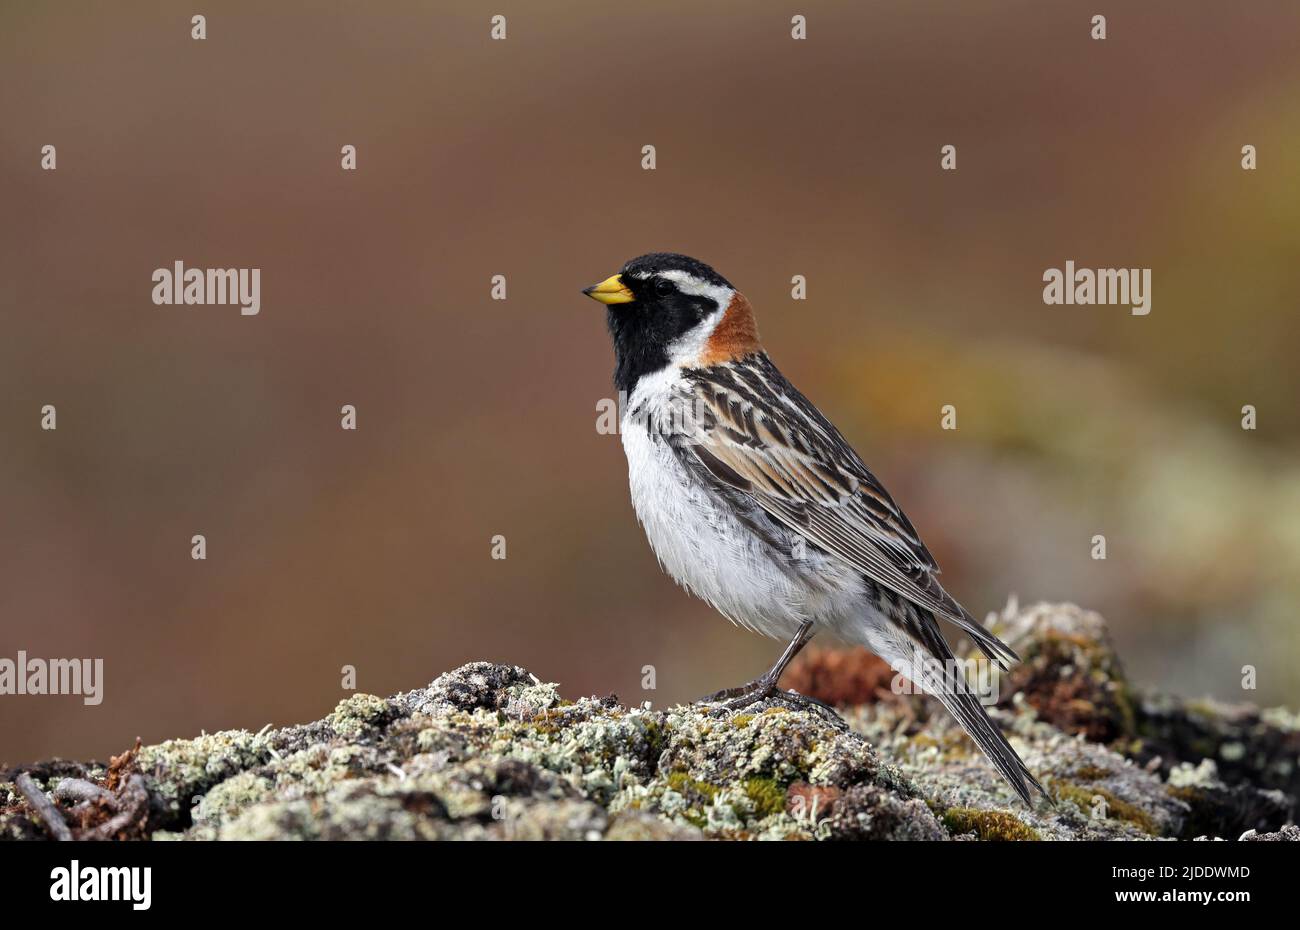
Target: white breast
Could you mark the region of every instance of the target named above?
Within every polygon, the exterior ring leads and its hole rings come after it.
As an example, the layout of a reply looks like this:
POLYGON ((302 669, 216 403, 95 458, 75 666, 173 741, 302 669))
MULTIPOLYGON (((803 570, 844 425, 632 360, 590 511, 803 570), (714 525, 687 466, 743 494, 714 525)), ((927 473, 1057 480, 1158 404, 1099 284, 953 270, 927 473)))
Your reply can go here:
POLYGON ((688 473, 660 433, 647 427, 647 420, 666 415, 676 378, 674 370, 641 379, 627 405, 620 428, 628 463, 632 502, 651 545, 665 571, 695 595, 701 597, 734 622, 767 636, 790 638, 805 617, 838 628, 853 614, 860 589, 853 574, 832 568, 828 575, 820 558, 806 566, 813 577, 803 577, 776 563, 770 547, 734 515, 728 504, 688 473))

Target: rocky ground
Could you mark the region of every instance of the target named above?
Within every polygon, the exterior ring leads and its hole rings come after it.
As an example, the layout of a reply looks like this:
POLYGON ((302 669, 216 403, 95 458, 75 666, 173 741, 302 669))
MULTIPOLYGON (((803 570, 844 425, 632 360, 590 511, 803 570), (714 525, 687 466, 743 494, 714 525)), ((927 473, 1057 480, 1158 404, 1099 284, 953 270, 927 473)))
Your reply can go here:
POLYGON ((991 624, 1025 660, 1002 681, 993 715, 1054 799, 1027 810, 937 704, 894 688, 892 672, 862 652, 815 652, 790 672, 784 684, 841 706, 840 716, 769 700, 732 714, 700 705, 658 709, 623 706, 615 698, 569 700, 522 668, 478 661, 442 675, 425 688, 389 697, 354 694, 316 723, 258 732, 229 731, 130 749, 107 764, 54 761, 0 773, 0 837, 132 839, 875 839, 962 840, 1218 838, 1252 840, 1300 839, 1294 820, 1300 779, 1300 720, 1294 712, 1146 694, 1126 680, 1100 616, 1071 605, 1040 605, 1021 610, 1012 605, 991 624))

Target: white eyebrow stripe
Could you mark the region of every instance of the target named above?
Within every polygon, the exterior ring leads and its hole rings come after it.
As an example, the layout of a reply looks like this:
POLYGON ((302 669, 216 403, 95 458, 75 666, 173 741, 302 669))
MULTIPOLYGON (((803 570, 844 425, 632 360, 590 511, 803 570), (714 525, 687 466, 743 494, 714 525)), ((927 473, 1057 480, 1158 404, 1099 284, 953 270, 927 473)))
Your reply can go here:
POLYGON ((684 271, 678 270, 670 270, 656 273, 661 277, 673 281, 682 293, 693 296, 703 296, 712 299, 720 309, 725 309, 729 304, 734 293, 733 289, 725 286, 709 284, 684 271))

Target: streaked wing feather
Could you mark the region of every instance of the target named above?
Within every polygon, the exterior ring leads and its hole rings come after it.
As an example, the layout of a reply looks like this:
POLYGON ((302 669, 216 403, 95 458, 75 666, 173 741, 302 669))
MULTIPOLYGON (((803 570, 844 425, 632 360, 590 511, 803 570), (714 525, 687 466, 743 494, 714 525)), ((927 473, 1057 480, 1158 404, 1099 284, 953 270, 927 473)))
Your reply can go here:
POLYGON ((971 632, 983 648, 1014 659, 1014 653, 989 634, 939 585, 937 564, 904 514, 835 428, 780 373, 764 355, 693 373, 694 395, 688 399, 699 411, 673 446, 721 482, 746 494, 774 519, 896 593, 971 632))

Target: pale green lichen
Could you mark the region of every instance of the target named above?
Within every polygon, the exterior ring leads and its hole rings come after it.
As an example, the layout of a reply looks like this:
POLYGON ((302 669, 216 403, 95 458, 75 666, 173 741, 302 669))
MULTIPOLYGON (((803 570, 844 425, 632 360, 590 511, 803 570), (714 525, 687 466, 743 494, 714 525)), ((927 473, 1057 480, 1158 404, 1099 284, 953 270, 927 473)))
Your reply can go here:
POLYGON ((327 719, 330 726, 343 739, 355 739, 361 737, 367 733, 376 731, 394 713, 387 701, 374 695, 362 693, 358 693, 340 702, 327 719))
POLYGON ((264 763, 271 757, 272 745, 266 735, 237 730, 204 735, 192 740, 170 740, 157 745, 142 747, 136 759, 136 765, 145 775, 151 790, 160 797, 172 817, 185 817, 194 799, 213 786, 245 770, 264 763))
POLYGON ((1296 711, 1283 707, 1265 708, 1260 713, 1260 718, 1262 722, 1271 727, 1288 732, 1300 732, 1300 711, 1296 711))
POLYGON ((246 771, 237 774, 217 785, 204 796, 193 811, 193 823, 198 826, 218 826, 225 821, 237 816, 243 811, 272 797, 275 785, 271 779, 253 771, 246 771))
MULTIPOLYGON (((1239 766, 1252 761, 1249 728, 1269 728, 1268 772, 1291 764, 1282 711, 1233 717, 1231 739, 1205 737, 1210 753, 1171 760, 1168 786, 1154 763, 1136 765, 1121 754, 1135 738, 1104 745, 1054 727, 1050 713, 1015 694, 991 712, 1015 749, 1060 801, 1027 809, 952 720, 920 697, 905 696, 832 714, 799 708, 772 697, 733 715, 705 707, 630 708, 588 698, 571 701, 520 667, 476 662, 441 676, 425 688, 386 698, 354 693, 316 724, 258 732, 230 731, 144 747, 134 759, 163 813, 149 824, 156 839, 549 839, 642 838, 809 839, 1099 839, 1176 837, 1188 830, 1241 830, 1232 819, 1243 798, 1262 837, 1288 809, 1284 799, 1224 786, 1212 759, 1239 766)), ((1082 674, 1111 705, 1098 711, 1122 731, 1127 725, 1106 676, 1119 666, 1088 639, 1100 629, 1094 614, 1040 606, 1007 623, 1028 656, 1065 656, 1067 665, 1035 668, 1042 674, 1082 674), (1031 649, 1041 631, 1051 644, 1031 649)), ((0 779, 0 836, 38 836, 40 829, 8 778, 0 779)), ((1193 711, 1209 731, 1222 723, 1224 712, 1207 703, 1193 711)), ((1142 710, 1181 723, 1179 702, 1171 700, 1142 710)))
POLYGON ((1173 787, 1180 788, 1211 788, 1219 785, 1218 769, 1214 760, 1206 758, 1194 767, 1191 763, 1183 762, 1173 767, 1169 773, 1168 784, 1173 787))

